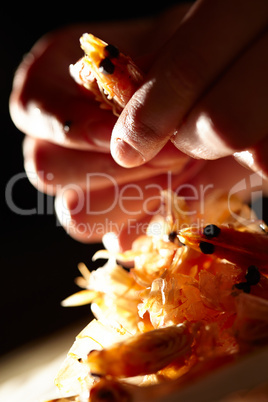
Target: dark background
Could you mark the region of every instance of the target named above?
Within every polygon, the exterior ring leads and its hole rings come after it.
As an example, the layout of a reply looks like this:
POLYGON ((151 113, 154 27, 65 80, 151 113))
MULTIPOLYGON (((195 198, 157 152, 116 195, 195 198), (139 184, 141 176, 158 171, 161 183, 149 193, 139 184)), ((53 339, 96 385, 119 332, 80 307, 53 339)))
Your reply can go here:
MULTIPOLYGON (((1 11, 0 81, 1 145, 1 177, 3 190, 1 200, 0 281, 1 285, 0 298, 0 354, 4 353, 34 339, 52 332, 81 318, 86 320, 90 314, 90 307, 64 308, 60 306, 60 301, 79 289, 74 283, 74 278, 78 275, 77 264, 82 260, 89 267, 98 267, 100 262, 93 264, 91 258, 93 253, 102 246, 81 244, 70 238, 57 224, 54 214, 44 215, 21 216, 9 210, 5 198, 5 189, 9 181, 14 175, 24 172, 21 145, 24 136, 13 124, 10 118, 8 108, 8 100, 12 85, 14 73, 23 56, 42 35, 51 30, 72 23, 128 18, 133 18, 156 12, 174 2, 170 1, 164 4, 140 1, 131 4, 119 2, 85 2, 61 3, 54 1, 54 3, 43 2, 33 3, 19 2, 4 4, 1 11)), ((25 177, 15 184, 12 198, 17 207, 29 209, 36 207, 38 194, 25 177)), ((44 196, 44 205, 51 204, 51 198, 44 196)))

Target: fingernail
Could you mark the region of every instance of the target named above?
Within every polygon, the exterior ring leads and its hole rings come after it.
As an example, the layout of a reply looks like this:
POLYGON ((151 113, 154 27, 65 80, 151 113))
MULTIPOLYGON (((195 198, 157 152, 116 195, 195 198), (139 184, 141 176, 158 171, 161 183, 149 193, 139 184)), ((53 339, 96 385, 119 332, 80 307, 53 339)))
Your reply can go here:
POLYGON ((111 152, 113 157, 118 164, 124 167, 134 167, 139 166, 145 163, 145 158, 135 149, 121 138, 116 138, 116 139, 112 141, 111 148, 111 152))

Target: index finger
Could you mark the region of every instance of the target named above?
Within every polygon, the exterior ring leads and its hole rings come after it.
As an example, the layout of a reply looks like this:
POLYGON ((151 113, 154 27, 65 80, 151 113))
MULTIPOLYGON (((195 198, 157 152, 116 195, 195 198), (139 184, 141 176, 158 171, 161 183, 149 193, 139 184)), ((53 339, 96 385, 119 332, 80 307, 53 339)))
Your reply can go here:
POLYGON ((95 149, 104 148, 109 151, 110 134, 116 118, 110 113, 100 109, 98 104, 90 94, 81 90, 71 77, 69 73, 69 64, 82 55, 77 42, 84 28, 79 26, 65 29, 46 36, 39 41, 24 59, 18 69, 14 81, 13 89, 10 99, 10 109, 13 120, 19 129, 30 136, 45 139, 62 146, 80 149, 95 149))
MULTIPOLYGON (((189 112, 208 89, 218 80, 221 75, 235 60, 238 56, 263 30, 267 23, 268 2, 264 0, 251 1, 233 0, 199 0, 194 5, 183 20, 175 34, 167 44, 149 73, 144 84, 134 95, 119 118, 113 131, 111 146, 112 155, 119 164, 126 167, 132 167, 140 165, 153 158, 178 129, 189 112)), ((226 154, 231 153, 229 149, 225 149, 226 154)))

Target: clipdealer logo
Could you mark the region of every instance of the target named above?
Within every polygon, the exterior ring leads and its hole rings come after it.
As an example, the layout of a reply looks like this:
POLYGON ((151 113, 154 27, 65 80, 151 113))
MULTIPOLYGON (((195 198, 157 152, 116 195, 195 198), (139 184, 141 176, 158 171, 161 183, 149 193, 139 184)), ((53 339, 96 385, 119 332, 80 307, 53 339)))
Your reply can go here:
MULTIPOLYGON (((35 186, 39 190, 41 180, 45 178, 48 187, 50 186, 49 181, 53 182, 54 177, 52 173, 38 172, 30 173, 20 172, 10 178, 6 185, 5 192, 6 204, 13 213, 24 216, 35 215, 54 215, 56 210, 57 216, 56 224, 65 226, 67 232, 78 231, 82 235, 87 233, 90 237, 93 233, 120 232, 125 230, 127 225, 129 230, 135 230, 135 225, 139 232, 145 233, 149 224, 143 223, 143 227, 138 227, 140 214, 151 217, 158 214, 162 215, 173 208, 168 203, 172 201, 167 197, 163 206, 163 191, 176 193, 177 196, 181 196, 185 199, 186 204, 191 203, 191 208, 186 208, 184 203, 176 205, 178 215, 193 218, 193 225, 197 212, 200 219, 206 215, 206 210, 205 200, 208 194, 214 190, 214 184, 210 184, 195 186, 190 183, 183 183, 176 187, 172 172, 166 172, 165 186, 153 181, 142 187, 136 183, 128 183, 120 186, 112 175, 98 172, 87 174, 85 178, 86 185, 82 187, 75 183, 70 183, 64 186, 51 184, 51 188, 57 194, 56 201, 56 208, 54 204, 54 197, 48 197, 40 191, 36 192, 36 202, 34 207, 28 208, 19 205, 18 200, 14 194, 18 193, 19 185, 23 180, 30 180, 35 186), (107 198, 103 204, 94 199, 94 194, 91 190, 97 183, 100 188, 104 185, 107 190, 107 198), (110 218, 115 208, 125 215, 125 221, 124 225, 110 218), (64 200, 69 190, 74 193, 76 201, 71 208, 64 200), (84 217, 82 222, 79 215, 81 212, 84 217)), ((229 212, 233 219, 245 226, 250 224, 257 217, 263 219, 263 179, 260 172, 250 174, 235 184, 229 191, 227 195, 227 201, 229 212), (246 193, 254 211, 251 217, 246 217, 235 209, 233 201, 235 197, 239 198, 246 193)))
MULTIPOLYGON (((112 211, 115 207, 119 207, 122 213, 137 216, 143 213, 150 215, 154 215, 162 212, 163 205, 161 204, 163 191, 174 192, 179 196, 185 197, 185 201, 196 202, 201 213, 203 212, 206 193, 213 189, 213 184, 201 185, 197 187, 189 183, 183 183, 176 187, 173 182, 173 172, 166 172, 165 186, 153 181, 142 187, 136 183, 127 183, 123 185, 119 185, 114 177, 109 174, 96 172, 87 174, 85 180, 85 186, 81 186, 75 183, 70 183, 64 186, 51 184, 51 189, 57 196, 58 209, 69 215, 71 212, 73 216, 79 213, 83 210, 89 215, 96 216, 106 214, 112 211), (91 190, 95 185, 97 181, 100 188, 103 183, 107 191, 109 201, 103 209, 94 209, 93 196, 91 190), (75 194, 77 202, 71 211, 64 202, 65 195, 69 190, 75 194), (159 209, 152 211, 150 207, 150 202, 159 203, 159 209), (130 203, 135 206, 135 202, 138 208, 129 208, 130 203)), ((47 196, 40 191, 40 182, 45 176, 46 182, 53 179, 53 174, 51 173, 38 172, 30 173, 21 172, 10 178, 6 185, 5 196, 6 203, 10 210, 16 214, 27 216, 32 215, 54 214, 53 198, 49 199, 48 206, 45 201, 47 196), (34 184, 38 191, 36 197, 36 206, 31 208, 22 207, 16 203, 14 196, 14 192, 16 192, 16 187, 22 180, 29 180, 34 184)), ((189 210, 177 205, 178 213, 186 215, 194 215, 197 210, 189 210)), ((45 187, 49 189, 49 183, 45 187)))

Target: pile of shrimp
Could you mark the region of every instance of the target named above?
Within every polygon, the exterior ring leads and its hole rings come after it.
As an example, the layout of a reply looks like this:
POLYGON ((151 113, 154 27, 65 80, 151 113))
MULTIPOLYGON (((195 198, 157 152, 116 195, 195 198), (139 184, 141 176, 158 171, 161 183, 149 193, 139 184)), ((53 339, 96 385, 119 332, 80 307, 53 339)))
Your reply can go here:
POLYGON ((91 273, 83 263, 78 266, 82 274, 76 281, 84 289, 63 301, 64 306, 91 303, 91 309, 96 318, 78 335, 57 377, 56 383, 63 393, 80 395, 80 399, 68 398, 57 401, 102 401, 106 391, 116 401, 146 401, 162 394, 166 395, 224 365, 235 361, 247 353, 255 350, 268 343, 268 284, 267 271, 268 251, 266 246, 266 258, 256 252, 261 241, 268 245, 267 229, 263 222, 258 221, 248 206, 233 198, 231 204, 224 195, 214 194, 207 198, 202 216, 203 227, 194 225, 201 220, 199 214, 189 214, 185 200, 170 192, 162 192, 164 215, 154 217, 148 228, 148 234, 136 239, 131 250, 121 253, 105 250, 98 251, 93 258, 108 258, 107 263, 91 273), (250 238, 251 248, 244 249, 244 234, 250 238), (215 249, 208 251, 201 247, 202 243, 212 244, 215 249), (222 249, 226 250, 227 259, 220 256, 222 249), (228 243, 224 237, 226 233, 230 236, 228 243))
MULTIPOLYGON (((166 398, 194 380, 199 379, 220 367, 233 363, 248 353, 268 344, 268 232, 265 223, 258 220, 249 207, 233 196, 229 198, 221 193, 214 193, 207 197, 201 211, 173 193, 167 191, 162 193, 163 204, 162 215, 153 217, 146 234, 136 239, 129 251, 118 253, 108 248, 97 252, 93 259, 106 258, 108 263, 92 272, 83 264, 78 264, 82 276, 76 280, 82 290, 63 301, 64 307, 89 303, 95 318, 77 337, 56 378, 56 384, 66 397, 53 402, 98 402, 102 401, 139 402, 166 398)), ((115 47, 89 34, 84 34, 80 40, 86 55, 70 68, 71 74, 80 85, 91 91, 102 108, 109 109, 118 116, 143 79, 143 75, 130 58, 124 55, 115 47)))

